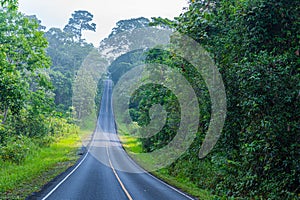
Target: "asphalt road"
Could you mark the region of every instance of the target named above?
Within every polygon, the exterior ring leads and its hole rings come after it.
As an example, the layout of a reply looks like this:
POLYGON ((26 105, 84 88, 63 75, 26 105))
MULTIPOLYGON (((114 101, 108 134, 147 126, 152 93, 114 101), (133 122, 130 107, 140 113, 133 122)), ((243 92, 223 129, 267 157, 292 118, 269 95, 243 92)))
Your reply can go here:
POLYGON ((77 166, 71 171, 65 174, 63 178, 54 185, 49 188, 41 195, 40 199, 55 200, 121 200, 125 199, 158 200, 176 200, 193 199, 174 188, 159 180, 143 170, 133 162, 122 148, 119 140, 116 134, 112 104, 112 80, 106 80, 105 82, 99 117, 96 130, 94 134, 93 139, 87 152, 77 166))

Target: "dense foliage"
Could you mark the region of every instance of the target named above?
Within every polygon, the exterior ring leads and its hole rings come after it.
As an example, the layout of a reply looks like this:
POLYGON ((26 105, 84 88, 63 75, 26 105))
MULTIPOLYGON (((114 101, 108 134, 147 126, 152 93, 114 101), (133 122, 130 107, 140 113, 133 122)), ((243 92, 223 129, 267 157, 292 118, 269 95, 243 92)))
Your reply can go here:
POLYGON ((93 19, 93 15, 87 11, 82 10, 78 10, 73 13, 71 18, 70 18, 68 23, 64 28, 64 32, 68 33, 69 35, 74 37, 75 38, 80 41, 82 40, 82 31, 86 30, 95 31, 96 29, 96 24, 94 23, 90 23, 93 19))
MULTIPOLYGON (((196 0, 190 2, 189 7, 183 14, 172 21, 166 19, 158 18, 153 24, 163 27, 168 26, 191 37, 201 44, 212 56, 222 76, 226 90, 228 111, 225 126, 216 147, 206 158, 199 160, 198 154, 203 138, 208 128, 210 116, 210 102, 208 92, 202 79, 191 64, 169 53, 163 51, 151 50, 147 53, 147 62, 164 64, 176 69, 182 73, 191 84, 198 96, 201 119, 199 123, 199 131, 195 141, 184 155, 168 168, 169 173, 177 177, 187 177, 201 188, 206 188, 221 196, 261 199, 294 199, 300 192, 300 111, 299 107, 300 93, 300 58, 299 54, 300 38, 300 5, 298 1, 276 0, 257 0, 253 1, 243 0, 220 0, 216 1, 196 0)), ((153 85, 146 85, 138 90, 131 98, 131 116, 141 127, 149 122, 149 110, 152 104, 160 103, 168 112, 168 118, 173 113, 175 126, 169 126, 170 118, 162 130, 155 136, 145 140, 141 140, 145 152, 153 151, 168 143, 176 131, 176 111, 176 98, 164 88, 153 85)), ((130 61, 115 63, 110 67, 111 71, 115 71, 119 68, 124 67, 120 72, 133 65, 130 61)))
POLYGON ((1 101, 0 106, 0 158, 4 161, 20 163, 25 159, 28 153, 33 153, 41 147, 46 146, 63 135, 75 130, 75 126, 71 124, 67 123, 67 119, 63 118, 61 113, 57 112, 54 100, 53 86, 48 72, 51 62, 45 50, 48 46, 48 42, 44 36, 43 28, 35 16, 25 16, 17 11, 17 5, 16 1, 1 1, 0 14, 0 98, 1 101))
POLYGON ((49 73, 53 83, 55 96, 55 102, 58 106, 61 111, 68 111, 72 105, 73 83, 75 79, 77 72, 81 66, 84 60, 94 48, 93 49, 93 45, 86 42, 81 37, 83 30, 88 30, 95 31, 95 24, 91 28, 88 23, 88 22, 92 20, 92 14, 86 11, 77 11, 72 14, 72 18, 69 19, 69 23, 65 27, 63 31, 58 28, 51 28, 45 33, 45 37, 47 38, 49 45, 46 51, 48 56, 50 56, 52 63, 49 73))
POLYGON ((144 53, 146 53, 142 50, 136 50, 122 55, 112 62, 108 68, 109 73, 112 80, 115 84, 116 84, 121 77, 127 72, 131 69, 139 65, 144 63, 145 57, 144 53))
POLYGON ((138 18, 137 18, 125 20, 121 20, 116 23, 116 27, 113 28, 111 34, 107 37, 113 37, 115 35, 119 34, 123 32, 132 31, 136 29, 147 27, 148 27, 150 20, 146 18, 142 17, 138 18))
POLYGON ((293 194, 299 193, 300 167, 300 128, 299 124, 300 114, 299 106, 300 82, 299 68, 300 64, 299 50, 300 40, 300 6, 298 1, 270 0, 242 1, 238 0, 226 1, 196 1, 190 4, 189 10, 176 19, 175 28, 179 31, 192 37, 205 47, 212 55, 222 75, 226 88, 228 109, 226 122, 222 136, 218 142, 218 146, 208 158, 192 162, 190 156, 196 157, 195 151, 199 151, 199 144, 191 147, 188 154, 168 169, 175 174, 184 174, 202 187, 210 188, 220 195, 270 199, 282 199, 293 198, 293 194), (206 183, 199 181, 213 171, 214 177, 206 183), (213 169, 208 172, 202 171, 208 161, 213 169), (189 163, 184 169, 178 168, 184 163, 189 163))
MULTIPOLYGON (((227 100, 227 116, 225 126, 217 145, 207 157, 199 159, 198 155, 201 144, 209 125, 211 106, 208 90, 201 76, 190 63, 166 50, 152 49, 146 51, 134 51, 119 57, 107 68, 115 84, 129 70, 145 61, 149 63, 164 64, 181 73, 192 86, 198 98, 200 119, 198 132, 195 140, 188 150, 174 163, 166 168, 170 175, 187 178, 202 188, 207 189, 220 196, 256 199, 299 199, 300 187, 300 59, 300 3, 296 0, 214 0, 191 0, 185 12, 173 20, 158 18, 152 24, 162 28, 169 27, 193 38, 210 53, 222 75, 226 90, 227 100)), ((92 86, 98 80, 94 72, 101 66, 106 66, 106 60, 99 57, 92 44, 86 43, 82 38, 82 31, 86 30, 95 31, 96 25, 91 23, 93 15, 86 11, 75 11, 63 30, 51 27, 44 35, 43 28, 36 18, 25 16, 17 11, 17 0, 2 0, 0 10, 0 157, 5 162, 21 163, 28 153, 32 153, 42 146, 48 145, 56 138, 73 130, 74 125, 68 124, 71 120, 73 87, 77 86, 79 94, 75 100, 78 118, 94 112, 91 102, 95 99, 100 103, 102 82, 100 78, 97 94, 92 86), (91 61, 84 70, 79 70, 87 56, 91 61)), ((137 90, 130 98, 130 115, 139 127, 149 124, 152 104, 161 104, 167 114, 166 124, 159 133, 149 138, 140 140, 144 152, 151 152, 168 144, 175 135, 180 123, 180 110, 177 97, 168 89, 160 85, 147 84, 137 90)), ((144 35, 126 35, 127 38, 113 37, 126 31, 133 33, 135 29, 148 27, 149 21, 146 17, 119 21, 109 37, 102 41, 99 49, 110 54, 109 61, 137 45, 131 41, 140 41, 145 44, 159 39, 152 36, 155 32, 144 35)), ((162 71, 155 69, 148 69, 158 77, 162 71)))

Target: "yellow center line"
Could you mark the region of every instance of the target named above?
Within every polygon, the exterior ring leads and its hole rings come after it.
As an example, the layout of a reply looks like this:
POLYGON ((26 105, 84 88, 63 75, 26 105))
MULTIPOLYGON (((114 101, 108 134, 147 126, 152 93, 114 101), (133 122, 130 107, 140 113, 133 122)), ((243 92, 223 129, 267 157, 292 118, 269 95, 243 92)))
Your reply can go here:
POLYGON ((113 172, 119 183, 122 189, 126 195, 129 200, 133 200, 133 199, 129 193, 121 180, 118 175, 112 164, 108 150, 109 147, 106 145, 106 148, 109 162, 110 166, 113 171, 113 172))

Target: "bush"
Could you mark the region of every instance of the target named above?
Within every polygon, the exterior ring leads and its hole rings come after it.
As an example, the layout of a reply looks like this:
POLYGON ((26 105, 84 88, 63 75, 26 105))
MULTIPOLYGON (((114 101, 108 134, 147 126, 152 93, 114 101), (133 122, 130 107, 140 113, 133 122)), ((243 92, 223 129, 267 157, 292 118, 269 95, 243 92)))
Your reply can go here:
POLYGON ((22 163, 25 159, 27 155, 33 153, 42 147, 48 147, 50 144, 68 134, 77 132, 77 126, 73 124, 69 124, 66 119, 58 117, 50 116, 52 117, 45 117, 44 115, 30 116, 25 110, 16 118, 10 117, 4 125, 0 123, 0 159, 4 161, 13 162, 18 164, 22 163))
MULTIPOLYGON (((211 160, 217 171, 219 179, 211 188, 216 194, 249 199, 294 199, 300 192, 299 173, 300 165, 299 161, 300 153, 299 99, 300 78, 299 71, 299 30, 300 26, 299 19, 299 1, 275 0, 268 0, 246 1, 234 0, 208 1, 196 0, 182 16, 178 18, 178 30, 192 37, 203 45, 212 55, 222 75, 226 90, 227 102, 227 116, 223 132, 214 151, 211 160)), ((191 162, 182 161, 192 169, 191 162)), ((205 188, 205 183, 200 185, 205 188)))
POLYGON ((27 155, 31 152, 37 149, 37 148, 33 142, 28 137, 22 135, 18 136, 8 137, 4 144, 1 145, 0 152, 0 157, 3 161, 7 161, 12 162, 19 164, 24 161, 27 155))

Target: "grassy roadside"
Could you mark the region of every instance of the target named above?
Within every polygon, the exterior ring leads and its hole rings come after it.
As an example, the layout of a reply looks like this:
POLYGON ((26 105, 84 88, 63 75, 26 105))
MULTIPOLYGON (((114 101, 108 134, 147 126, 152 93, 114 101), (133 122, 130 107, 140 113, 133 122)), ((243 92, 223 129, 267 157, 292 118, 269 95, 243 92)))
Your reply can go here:
POLYGON ((33 192, 37 191, 44 185, 58 175, 63 172, 69 167, 75 164, 79 157, 77 154, 78 149, 82 144, 82 138, 86 137, 93 132, 89 130, 82 130, 77 133, 68 134, 56 142, 47 147, 42 148, 33 154, 28 155, 25 160, 22 164, 17 164, 0 161, 0 199, 24 199, 33 192))
MULTIPOLYGON (((166 182, 171 185, 174 186, 182 191, 191 195, 197 198, 198 199, 204 200, 208 200, 215 199, 215 196, 209 193, 211 192, 204 190, 203 190, 199 188, 194 184, 187 179, 179 178, 169 175, 166 169, 162 169, 151 173, 155 176, 166 182)), ((140 142, 135 138, 131 137, 127 134, 121 133, 123 134, 119 134, 119 137, 125 150, 129 153, 129 155, 132 153, 140 153, 142 152, 142 148, 140 142)), ((143 161, 144 163, 148 161, 143 161)))

